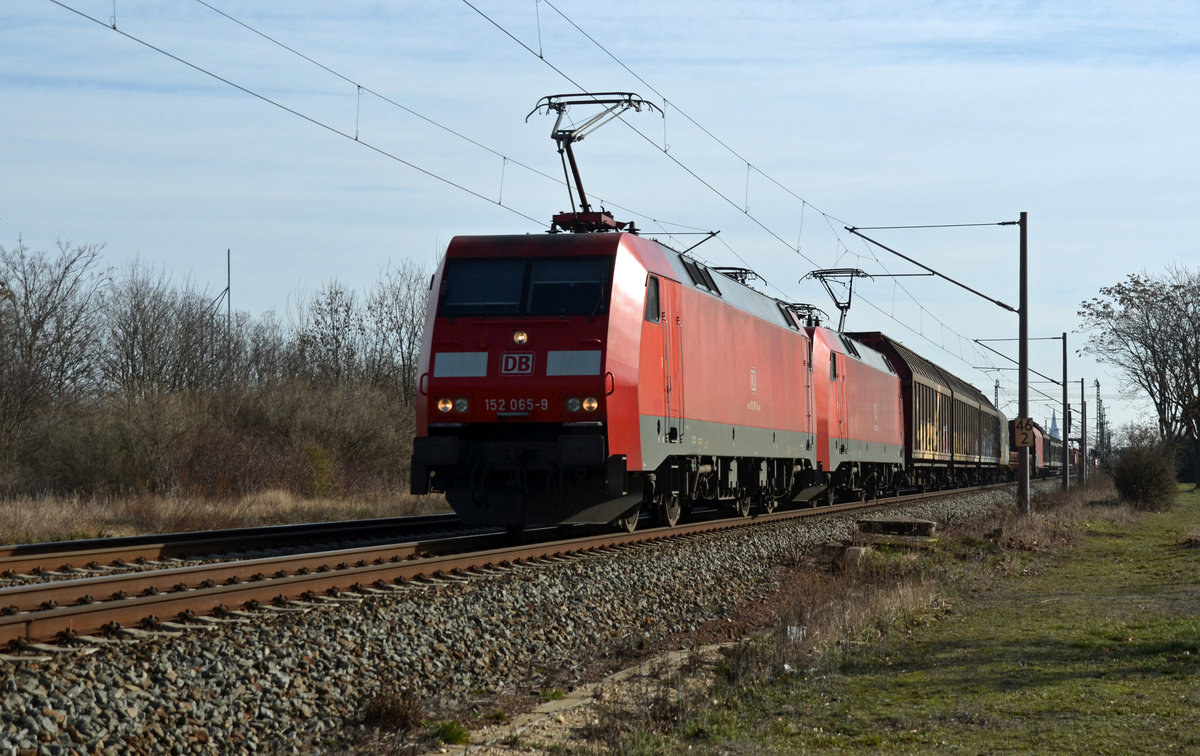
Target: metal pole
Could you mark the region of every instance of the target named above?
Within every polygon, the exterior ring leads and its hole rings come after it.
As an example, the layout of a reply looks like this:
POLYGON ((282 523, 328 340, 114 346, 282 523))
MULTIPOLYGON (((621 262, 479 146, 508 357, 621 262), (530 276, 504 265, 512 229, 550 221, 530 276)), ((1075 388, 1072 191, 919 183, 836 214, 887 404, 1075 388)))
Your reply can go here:
POLYGON ((1062 433, 1062 486, 1064 490, 1069 489, 1069 479, 1070 473, 1068 432, 1066 427, 1068 423, 1067 417, 1068 407, 1068 354, 1067 335, 1064 331, 1062 335, 1063 347, 1063 375, 1062 379, 1063 393, 1063 423, 1064 427, 1062 433))
MULTIPOLYGON (((1018 223, 1020 230, 1019 281, 1019 358, 1018 362, 1019 380, 1018 417, 1023 418, 1028 417, 1028 321, 1029 314, 1027 276, 1027 212, 1021 212, 1018 223)), ((1018 447, 1017 493, 1019 509, 1026 514, 1031 514, 1029 483, 1029 447, 1018 447)))
MULTIPOLYGON (((1070 404, 1067 404, 1067 426, 1063 428, 1062 436, 1063 442, 1069 444, 1070 442, 1070 404)), ((1078 475, 1075 470, 1071 470, 1073 475, 1078 475)), ((1075 480, 1076 484, 1078 484, 1079 480, 1075 480)))
POLYGON ((227 247, 227 277, 226 298, 227 312, 225 342, 225 369, 226 381, 230 380, 232 357, 231 324, 231 250, 227 247))
POLYGON ((1082 463, 1081 479, 1080 481, 1081 485, 1085 483, 1088 477, 1088 470, 1089 464, 1087 442, 1087 416, 1085 394, 1084 380, 1080 378, 1081 388, 1081 421, 1080 444, 1082 463))

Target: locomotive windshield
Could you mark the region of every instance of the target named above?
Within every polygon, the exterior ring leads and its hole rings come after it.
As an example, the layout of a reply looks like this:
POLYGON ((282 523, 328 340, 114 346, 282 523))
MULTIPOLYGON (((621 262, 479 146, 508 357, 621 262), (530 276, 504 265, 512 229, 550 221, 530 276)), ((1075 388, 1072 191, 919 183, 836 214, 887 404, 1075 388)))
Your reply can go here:
POLYGON ((597 315, 606 313, 614 257, 608 256, 578 257, 488 258, 456 258, 447 261, 439 300, 439 315, 448 317, 534 315, 597 315))

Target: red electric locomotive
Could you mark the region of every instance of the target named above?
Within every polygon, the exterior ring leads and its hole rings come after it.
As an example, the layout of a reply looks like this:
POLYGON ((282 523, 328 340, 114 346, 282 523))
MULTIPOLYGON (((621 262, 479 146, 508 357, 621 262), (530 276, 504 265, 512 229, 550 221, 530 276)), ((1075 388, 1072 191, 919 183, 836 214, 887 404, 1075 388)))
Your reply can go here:
POLYGON ((808 328, 813 343, 812 376, 817 411, 819 468, 831 474, 831 484, 825 491, 826 502, 831 503, 836 498, 871 498, 898 488, 904 467, 904 430, 899 379, 889 362, 876 350, 827 328, 808 328))
POLYGON ((632 528, 643 505, 647 505, 673 525, 684 505, 699 500, 722 502, 745 514, 754 501, 770 508, 780 499, 817 485, 815 424, 808 379, 809 341, 797 321, 776 302, 676 252, 630 233, 454 238, 435 276, 422 353, 417 437, 414 442, 412 491, 444 491, 451 506, 467 521, 510 525, 618 522, 632 528))

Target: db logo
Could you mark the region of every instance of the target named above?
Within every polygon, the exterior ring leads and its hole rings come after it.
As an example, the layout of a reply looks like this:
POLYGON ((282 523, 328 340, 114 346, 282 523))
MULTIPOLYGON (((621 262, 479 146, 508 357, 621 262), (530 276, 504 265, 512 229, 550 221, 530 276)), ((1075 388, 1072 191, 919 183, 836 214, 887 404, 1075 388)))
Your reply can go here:
POLYGON ((533 353, 503 353, 501 356, 501 362, 500 373, 504 375, 533 375, 534 357, 533 353))

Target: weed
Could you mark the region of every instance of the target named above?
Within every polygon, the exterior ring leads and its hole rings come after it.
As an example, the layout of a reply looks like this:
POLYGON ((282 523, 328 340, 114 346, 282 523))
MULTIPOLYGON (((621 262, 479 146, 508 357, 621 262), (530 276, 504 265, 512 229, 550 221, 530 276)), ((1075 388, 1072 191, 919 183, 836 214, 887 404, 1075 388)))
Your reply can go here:
POLYGON ((413 730, 421 723, 423 716, 421 704, 415 692, 411 688, 390 685, 368 700, 363 710, 362 719, 365 724, 385 729, 406 732, 413 730))
POLYGON ((431 736, 447 744, 454 745, 464 745, 470 742, 469 732, 465 726, 460 722, 456 720, 448 720, 437 723, 430 728, 430 732, 431 736))
POLYGON ((563 699, 566 694, 560 689, 554 688, 541 691, 539 696, 541 701, 544 703, 563 699))

